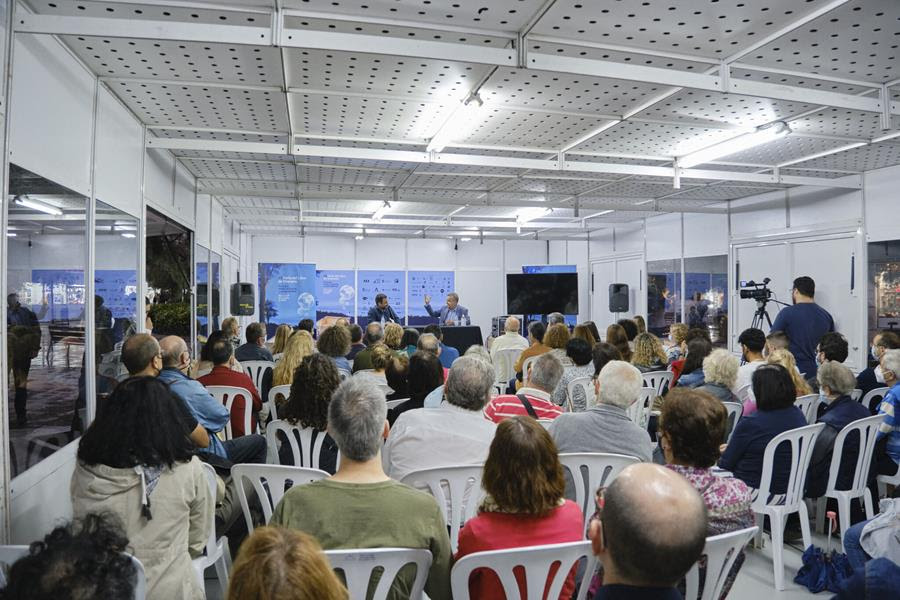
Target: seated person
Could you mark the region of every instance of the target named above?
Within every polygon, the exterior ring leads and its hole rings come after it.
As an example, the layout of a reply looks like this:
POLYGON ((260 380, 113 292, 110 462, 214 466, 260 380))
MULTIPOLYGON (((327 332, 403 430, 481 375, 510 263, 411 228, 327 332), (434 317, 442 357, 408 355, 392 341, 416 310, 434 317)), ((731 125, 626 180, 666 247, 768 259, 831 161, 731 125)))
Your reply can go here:
MULTIPOLYGON (((432 555, 432 562, 424 590, 432 600, 447 600, 451 597, 449 579, 451 556, 449 538, 442 510, 432 496, 394 481, 385 474, 382 467, 381 448, 389 430, 386 402, 382 392, 362 379, 354 377, 344 381, 334 393, 328 412, 328 432, 336 441, 341 453, 340 466, 335 475, 323 480, 292 487, 276 506, 270 525, 300 530, 316 538, 324 549, 397 547, 428 549, 432 555)), ((391 588, 397 598, 407 597, 414 574, 414 567, 408 566, 401 569, 391 588)))
POLYGON ((688 326, 683 323, 673 323, 670 327, 668 338, 668 344, 666 348, 667 365, 682 358, 682 344, 688 331, 688 326))
MULTIPOLYGON (((243 372, 239 373, 231 369, 231 364, 234 360, 233 348, 227 339, 219 339, 212 342, 209 353, 214 366, 210 373, 199 378, 198 381, 205 386, 232 386, 246 389, 252 395, 249 400, 240 395, 236 395, 231 408, 231 417, 232 437, 237 438, 253 432, 256 428, 257 414, 262 408, 262 401, 253 382, 247 374, 243 372), (244 432, 244 418, 245 404, 248 400, 252 402, 252 408, 251 423, 253 430, 249 432, 244 432)), ((208 347, 211 342, 207 342, 208 347)))
POLYGON ((401 348, 410 356, 417 350, 417 343, 420 335, 418 331, 412 327, 404 328, 400 344, 401 348))
POLYGON ((732 392, 736 382, 739 368, 738 359, 728 351, 724 349, 716 349, 703 360, 703 367, 704 383, 694 388, 709 393, 722 402, 738 402, 737 398, 732 392))
MULTIPOLYGON (((768 364, 778 364, 785 368, 790 375, 796 391, 796 397, 799 398, 813 393, 809 384, 802 376, 790 351, 786 349, 776 349, 766 359, 768 364)), ((743 416, 747 416, 757 410, 755 399, 752 397, 747 399, 743 403, 743 416)))
MULTIPOLYGON (((482 485, 487 496, 480 506, 478 515, 468 520, 459 534, 458 551, 453 559, 458 560, 472 553, 511 548, 582 541, 585 529, 581 507, 564 498, 564 478, 556 447, 545 429, 533 419, 518 415, 505 420, 499 424, 484 466, 482 485)), ((506 596, 496 574, 486 570, 476 570, 468 581, 470 598, 504 600, 506 596)), ((573 566, 562 591, 562 597, 571 597, 575 587, 573 566)), ((526 598, 524 573, 516 573, 520 593, 526 598)))
MULTIPOLYGON (((211 333, 208 337, 206 342, 202 347, 200 351, 200 359, 196 368, 196 373, 198 377, 210 373, 215 366, 213 362, 210 354, 212 346, 217 340, 226 339, 232 343, 232 348, 236 347, 234 343, 227 333, 223 330, 218 330, 211 333)), ((228 367, 237 372, 244 373, 244 369, 236 359, 228 367)))
POLYGON ((886 384, 890 389, 881 402, 877 413, 885 416, 877 434, 877 438, 875 454, 876 469, 879 474, 893 475, 897 473, 900 462, 900 350, 888 350, 881 357, 881 368, 886 384), (882 446, 884 451, 880 452, 882 446))
MULTIPOLYGON (((884 380, 880 366, 880 359, 886 350, 895 349, 900 349, 900 335, 893 331, 882 331, 874 336, 870 350, 870 360, 874 360, 876 364, 865 369, 858 374, 856 387, 861 390, 864 396, 874 389, 885 386, 884 380)), ((877 409, 877 404, 874 406, 869 406, 870 410, 873 414, 877 409)))
MULTIPOLYGON (((843 363, 847 358, 849 354, 849 346, 846 338, 840 333, 834 331, 830 331, 822 335, 816 347, 816 351, 815 360, 817 367, 827 362, 831 361, 839 363, 843 363)), ((813 376, 807 379, 810 386, 814 393, 819 393, 817 378, 813 376)))
POLYGON ((529 340, 520 335, 520 320, 513 316, 511 316, 506 319, 504 326, 504 333, 493 340, 490 349, 492 360, 495 361, 500 351, 513 349, 523 351, 530 346, 529 340))
MULTIPOLYGON (((706 506, 708 518, 707 536, 713 536, 754 526, 754 515, 750 508, 751 499, 749 489, 744 482, 732 476, 724 476, 714 473, 712 469, 720 455, 720 446, 725 439, 727 428, 727 411, 719 400, 697 389, 676 388, 667 395, 662 407, 659 429, 660 444, 668 468, 682 475, 701 495, 706 506)), ((744 560, 743 550, 735 561, 725 581, 720 597, 727 595, 744 560)))
MULTIPOLYGON (((445 388, 446 402, 436 408, 408 410, 399 415, 384 446, 382 459, 385 472, 398 481, 411 472, 449 464, 480 464, 484 462, 496 428, 496 424, 483 418, 482 410, 489 399, 494 380, 493 368, 479 358, 464 356, 457 360, 451 369, 445 388)), ((433 356, 418 352, 413 357, 416 363, 422 362, 423 369, 428 369, 428 362, 436 360, 433 356)), ((434 376, 437 372, 432 363, 430 369, 434 376)))
POLYGON ((634 320, 630 319, 623 318, 623 319, 618 320, 616 324, 622 327, 625 331, 628 342, 632 344, 640 332, 637 324, 634 320))
MULTIPOLYGON (((416 351, 407 362, 408 366, 408 376, 405 393, 409 399, 388 411, 388 419, 392 427, 400 415, 410 410, 423 408, 425 399, 432 391, 444 385, 444 371, 437 357, 428 352, 416 351)), ((399 362, 400 358, 396 358, 391 362, 399 362)), ((391 372, 390 365, 387 373, 391 372)))
POLYGON ((630 363, 632 359, 633 350, 625 330, 620 324, 613 324, 607 327, 605 341, 615 347, 621 355, 622 360, 630 363))
POLYGON ((738 342, 740 346, 744 363, 739 367, 738 372, 737 379, 731 391, 736 394, 745 386, 750 385, 752 374, 758 367, 766 363, 763 353, 766 341, 765 335, 762 330, 755 328, 748 328, 743 331, 738 338, 738 342))
POLYGON ((677 381, 677 386, 690 388, 702 386, 705 382, 703 368, 703 363, 705 359, 712 351, 712 344, 705 337, 695 337, 686 343, 686 349, 684 363, 677 381))
POLYGON ((634 348, 631 363, 643 373, 659 371, 665 371, 667 364, 667 357, 660 341, 655 335, 646 332, 638 334, 634 341, 634 348))
POLYGON ((351 349, 345 357, 350 361, 354 361, 357 354, 366 348, 366 345, 362 342, 363 334, 362 328, 356 323, 349 325, 349 329, 351 338, 351 349))
POLYGON ((522 351, 514 366, 514 370, 516 373, 516 380, 519 382, 525 381, 522 373, 524 362, 527 359, 550 351, 549 347, 543 344, 543 340, 546 330, 545 325, 539 321, 532 321, 528 326, 528 341, 530 345, 522 351))
POLYGON ((261 323, 252 323, 246 327, 246 343, 238 347, 235 351, 235 355, 236 359, 243 362, 252 361, 265 361, 274 362, 272 354, 265 346, 266 336, 265 331, 265 325, 261 323))
POLYGON ((384 338, 383 342, 392 350, 399 352, 405 352, 405 346, 401 347, 404 331, 402 326, 396 323, 386 323, 384 326, 384 338))
POLYGON ((767 357, 778 349, 789 350, 790 346, 790 339, 784 331, 778 330, 772 330, 766 337, 766 341, 764 355, 767 357))
POLYGON ((518 415, 529 415, 537 419, 553 419, 563 413, 562 409, 552 402, 552 394, 560 380, 563 372, 563 366, 552 353, 548 352, 539 356, 532 364, 530 373, 525 384, 516 395, 503 395, 493 398, 487 405, 484 410, 485 417, 497 423, 508 417, 518 415))
POLYGON ((315 324, 312 318, 306 318, 299 321, 297 326, 296 331, 305 331, 312 335, 314 331, 315 324))
MULTIPOLYGON (((281 419, 299 427, 313 429, 313 443, 320 436, 324 436, 318 459, 318 468, 331 474, 336 470, 338 448, 332 437, 326 433, 328 408, 332 395, 340 383, 337 367, 330 357, 317 353, 306 358, 296 369, 291 386, 290 395, 278 409, 278 414, 281 419)), ((295 465, 294 456, 290 443, 282 438, 279 453, 279 462, 283 465, 295 465)), ((297 443, 302 455, 304 451, 297 435, 297 443)))
POLYGON ((345 357, 350 352, 351 346, 350 332, 345 326, 332 326, 321 332, 316 344, 318 351, 334 360, 337 368, 350 373, 351 369, 350 361, 345 357))
MULTIPOLYGON (((387 385, 393 392, 386 397, 388 401, 404 399, 409 399, 410 395, 408 387, 410 360, 406 355, 398 354, 391 358, 385 370, 385 377, 387 385)), ((389 421, 390 419, 390 409, 389 411, 389 421)))
POLYGON ((308 356, 312 355, 315 351, 315 343, 310 333, 304 330, 297 330, 288 339, 283 353, 280 359, 276 364, 273 371, 272 384, 276 386, 287 385, 291 385, 294 372, 301 362, 308 356))
POLYGON ((443 343, 443 334, 440 326, 433 324, 425 327, 423 333, 429 333, 435 336, 440 343, 441 352, 439 358, 444 368, 449 369, 455 360, 460 356, 459 351, 455 348, 448 346, 443 343))
POLYGON ((293 328, 287 324, 282 324, 277 327, 274 337, 266 342, 266 346, 272 353, 275 358, 283 352, 287 340, 293 332, 293 328))
MULTIPOLYGON (((443 352, 443 346, 435 335, 431 333, 423 333, 419 338, 417 342, 417 351, 421 351, 429 353, 439 359, 443 352)), ((445 366, 443 362, 441 361, 445 381, 449 372, 449 367, 445 366)))
POLYGON ((582 339, 578 338, 571 338, 567 344, 565 352, 574 365, 564 369, 563 374, 552 396, 552 401, 559 406, 567 406, 567 410, 571 412, 580 412, 586 409, 586 398, 584 389, 580 386, 576 386, 572 397, 568 398, 568 386, 571 381, 580 378, 593 378, 594 372, 592 346, 582 339), (565 405, 568 399, 570 404, 565 405))
POLYGON ((560 362, 564 368, 575 365, 566 354, 566 347, 571 337, 568 327, 562 323, 557 323, 549 326, 544 336, 543 343, 550 348, 550 354, 554 355, 560 362))
POLYGON ((361 370, 365 370, 372 369, 371 356, 371 350, 376 344, 383 343, 384 335, 384 331, 382 325, 378 322, 370 322, 366 327, 366 332, 363 338, 366 348, 357 353, 353 361, 352 372, 355 373, 361 370))
MULTIPOLYGON (((807 425, 805 416, 794 404, 796 397, 795 387, 790 373, 781 365, 768 364, 757 368, 752 377, 752 386, 758 409, 755 413, 741 418, 725 448, 719 461, 719 467, 728 471, 751 487, 754 500, 759 488, 762 475, 764 451, 767 445, 775 436, 786 431, 807 425)), ((780 445, 775 454, 769 491, 773 494, 786 493, 791 464, 791 445, 786 443, 780 445)))

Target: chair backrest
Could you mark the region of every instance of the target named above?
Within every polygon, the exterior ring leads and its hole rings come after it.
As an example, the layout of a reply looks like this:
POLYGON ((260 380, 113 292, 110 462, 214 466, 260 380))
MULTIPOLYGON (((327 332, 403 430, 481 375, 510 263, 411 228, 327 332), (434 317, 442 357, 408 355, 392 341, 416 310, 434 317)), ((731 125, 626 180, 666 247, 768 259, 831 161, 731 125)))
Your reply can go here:
POLYGON ((131 560, 136 572, 136 582, 134 592, 134 600, 146 600, 147 582, 145 570, 143 565, 139 559, 132 555, 128 555, 131 560))
POLYGON ((531 366, 535 360, 541 356, 539 355, 529 357, 523 361, 522 370, 522 382, 527 381, 528 377, 529 370, 531 366))
POLYGON ((670 371, 655 371, 651 372, 642 373, 645 386, 655 389, 657 396, 662 396, 667 387, 670 387, 674 374, 670 371))
POLYGON ((427 490, 444 510, 445 521, 450 528, 450 539, 453 552, 457 550, 458 535, 461 527, 467 520, 475 516, 482 496, 481 485, 483 464, 439 467, 410 472, 400 482, 412 487, 427 490))
POLYGON ((29 553, 29 545, 2 545, 0 548, 0 588, 3 588, 7 585, 6 574, 11 566, 17 561, 29 553))
POLYGON ((878 400, 879 403, 884 396, 890 391, 890 387, 880 387, 870 391, 862 398, 861 403, 864 406, 869 407, 873 401, 878 400))
POLYGON ((266 429, 267 443, 270 449, 274 449, 275 456, 278 456, 278 432, 281 432, 290 446, 295 466, 318 469, 321 449, 326 434, 320 431, 314 436, 315 430, 311 428, 303 428, 283 420, 277 420, 269 423, 266 429))
POLYGON ((758 526, 713 536, 707 538, 703 553, 706 558, 705 575, 703 582, 703 594, 699 596, 700 580, 699 560, 686 574, 686 582, 684 598, 692 600, 718 600, 727 578, 736 559, 746 545, 758 530, 758 526))
POLYGON ((594 400, 595 390, 592 377, 580 377, 574 379, 567 384, 567 397, 570 411, 574 410, 573 409, 574 398, 576 389, 580 387, 585 395, 586 408, 587 407, 591 406, 594 400))
MULTIPOLYGON (((218 484, 217 476, 214 468, 209 463, 201 463, 207 479, 207 483, 210 491, 212 500, 215 506, 216 501, 218 484)), ((210 525, 209 534, 206 545, 206 555, 211 557, 217 555, 217 542, 215 528, 215 511, 210 511, 210 525)))
POLYGON ((726 442, 729 440, 739 421, 742 416, 743 410, 742 402, 733 402, 725 401, 723 404, 727 411, 727 419, 726 424, 731 423, 728 427, 726 438, 726 442))
MULTIPOLYGON (((246 435, 253 433, 252 426, 252 419, 253 397, 249 390, 245 388, 233 386, 206 386, 207 391, 220 402, 224 404, 230 415, 231 413, 234 401, 237 396, 242 396, 244 399, 244 408, 243 415, 244 431, 246 435)), ((225 426, 225 436, 227 440, 233 439, 232 421, 230 417, 225 426)))
POLYGON ((841 430, 835 440, 829 472, 829 476, 826 494, 835 491, 843 453, 845 449, 846 438, 854 431, 858 432, 857 441, 858 454, 853 473, 853 480, 850 490, 862 495, 866 487, 876 439, 879 427, 884 420, 884 415, 877 415, 860 419, 850 423, 841 430))
POLYGON ((626 412, 630 419, 637 425, 642 428, 646 427, 648 423, 653 402, 657 395, 656 389, 651 387, 642 387, 638 399, 627 408, 626 412))
POLYGON ((566 580, 578 561, 585 561, 584 568, 578 570, 582 575, 576 600, 584 600, 597 563, 588 540, 567 543, 516 548, 474 553, 463 557, 454 564, 451 571, 451 592, 455 600, 469 600, 469 580, 473 571, 484 568, 493 571, 500 581, 507 599, 512 600, 521 598, 514 568, 524 577, 527 599, 541 598, 545 589, 549 590, 545 598, 559 598, 566 580), (551 579, 550 572, 554 565, 559 565, 551 579))
POLYGON ((242 361, 241 365, 245 372, 253 382, 258 393, 263 394, 262 386, 264 377, 267 370, 274 369, 275 363, 268 361, 242 361))
POLYGON ((863 396, 863 392, 861 389, 857 388, 852 390, 851 389, 850 395, 851 399, 855 401, 859 402, 862 400, 863 396))
POLYGON ((769 441, 764 452, 762 473, 758 497, 754 504, 755 506, 767 505, 770 494, 771 482, 776 451, 781 443, 789 443, 791 451, 790 464, 791 468, 783 506, 788 507, 797 507, 803 500, 803 494, 807 472, 813 449, 817 438, 825 426, 824 422, 786 431, 776 436, 769 441))
POLYGON ((820 403, 820 398, 818 394, 808 394, 800 397, 796 399, 795 404, 803 413, 806 419, 807 424, 813 424, 816 420, 818 407, 820 403))
POLYGON ((290 487, 289 483, 294 486, 327 478, 329 474, 322 470, 291 466, 260 464, 235 464, 231 470, 232 478, 235 484, 238 497, 247 523, 248 531, 253 531, 254 526, 251 516, 249 500, 250 496, 247 491, 247 484, 251 486, 260 502, 266 525, 270 520, 275 508, 290 487))
POLYGON ((550 425, 553 423, 553 419, 537 419, 538 423, 546 429, 549 429, 550 425))
POLYGON ((384 570, 370 600, 385 600, 388 596, 391 585, 399 571, 408 564, 416 564, 416 575, 408 596, 409 600, 421 600, 426 580, 433 559, 430 550, 406 548, 375 548, 371 549, 326 550, 325 554, 334 570, 343 572, 349 598, 367 598, 367 589, 374 570, 380 567, 384 570))
POLYGON ((755 400, 754 395, 752 389, 752 384, 748 383, 740 387, 735 394, 740 402, 743 403, 751 399, 755 400))
POLYGON ((500 382, 508 382, 515 374, 514 366, 523 350, 519 348, 509 348, 500 350, 493 354, 492 360, 495 372, 495 381, 500 382))
POLYGON ((402 399, 388 400, 386 403, 388 409, 392 409, 409 400, 409 398, 400 398, 402 399))
POLYGON ((563 466, 570 471, 573 479, 576 497, 575 502, 582 510, 586 527, 588 520, 594 511, 594 494, 600 486, 608 486, 619 473, 626 467, 635 463, 640 462, 638 458, 626 455, 609 453, 559 453, 559 459, 563 466))
POLYGON ((277 386, 273 386, 269 391, 268 398, 270 421, 278 420, 276 405, 277 396, 281 395, 285 400, 289 398, 291 385, 281 385, 277 386))

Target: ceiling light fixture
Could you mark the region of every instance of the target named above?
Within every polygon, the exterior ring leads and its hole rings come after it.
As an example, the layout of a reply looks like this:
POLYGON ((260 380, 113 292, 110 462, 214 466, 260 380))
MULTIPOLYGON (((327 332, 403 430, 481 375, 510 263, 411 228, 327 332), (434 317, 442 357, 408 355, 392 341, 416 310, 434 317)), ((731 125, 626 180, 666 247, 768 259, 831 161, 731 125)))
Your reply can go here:
POLYGON ((136 237, 134 233, 120 233, 121 237, 131 239, 136 237))
POLYGON ((790 127, 781 120, 770 125, 758 128, 754 131, 723 141, 679 157, 676 162, 678 167, 689 168, 713 161, 719 158, 737 153, 784 137, 791 133, 790 127))
POLYGON ((473 238, 469 237, 463 237, 459 238, 459 241, 466 242, 472 241, 470 240, 473 238))
POLYGON ((12 232, 7 232, 7 237, 16 237, 17 235, 16 233, 12 232))
POLYGON ((391 207, 390 202, 385 200, 383 205, 377 209, 371 218, 376 221, 381 221, 387 211, 391 207))
POLYGON ((464 138, 475 124, 483 106, 483 101, 477 93, 466 97, 437 131, 430 140, 427 147, 427 152, 440 152, 451 142, 464 138))
POLYGON ((518 226, 551 214, 554 210, 551 208, 539 208, 530 208, 521 210, 516 216, 516 221, 518 226))
POLYGON ((55 216, 60 216, 64 213, 60 209, 40 201, 35 200, 26 196, 18 196, 14 199, 16 204, 55 216))

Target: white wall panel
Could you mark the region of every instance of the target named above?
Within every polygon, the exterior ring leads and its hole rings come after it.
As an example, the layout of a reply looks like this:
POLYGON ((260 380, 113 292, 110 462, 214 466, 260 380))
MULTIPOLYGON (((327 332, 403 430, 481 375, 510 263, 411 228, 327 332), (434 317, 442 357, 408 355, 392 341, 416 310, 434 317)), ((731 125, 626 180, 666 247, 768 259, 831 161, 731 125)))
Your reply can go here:
POLYGON ((270 263, 293 263, 312 262, 304 259, 303 253, 302 238, 295 236, 272 237, 268 236, 252 236, 252 261, 254 265, 261 262, 270 263))
POLYGON ((566 264, 575 264, 577 269, 579 292, 579 309, 578 322, 589 320, 590 310, 590 271, 588 257, 588 241, 568 241, 566 249, 566 264))
POLYGON ((355 266, 355 240, 348 237, 324 237, 314 236, 305 238, 304 254, 306 262, 315 263, 318 269, 348 269, 352 270, 355 266))
POLYGON ((643 224, 639 227, 616 228, 615 233, 615 253, 630 252, 644 252, 644 233, 643 224))
POLYGON ((144 184, 144 194, 149 203, 170 215, 174 216, 174 176, 175 160, 173 155, 166 150, 154 149, 146 149, 144 184))
POLYGON ((729 246, 729 223, 727 214, 685 213, 684 218, 684 257, 722 255, 727 254, 729 246))
POLYGON ((94 79, 53 37, 42 35, 17 34, 15 41, 10 116, 10 161, 84 195, 90 195, 91 143, 93 124, 94 79))
POLYGON ((498 272, 486 271, 457 271, 456 276, 456 284, 457 292, 463 300, 461 302, 469 309, 472 324, 480 326, 483 338, 487 339, 491 332, 491 321, 492 317, 505 314, 506 306, 506 301, 503 293, 504 275, 498 272))
POLYGON ((680 258, 682 250, 681 243, 681 214, 668 214, 646 219, 646 260, 654 260, 680 258))
POLYGON ((730 219, 732 236, 744 236, 754 233, 761 233, 784 229, 787 225, 786 216, 786 194, 782 191, 777 191, 746 199, 736 200, 731 203, 731 212, 730 219))
POLYGON ((78 440, 61 449, 12 481, 10 485, 10 520, 11 524, 10 544, 28 544, 43 537, 57 525, 71 520, 73 511, 69 491, 71 478, 75 468, 78 440))
POLYGON ((835 188, 805 187, 788 190, 790 213, 790 224, 792 228, 813 225, 832 223, 844 223, 861 219, 863 212, 862 199, 863 195, 861 191, 835 188))
POLYGON ((605 229, 590 233, 589 248, 589 256, 591 260, 611 255, 615 251, 613 243, 614 237, 612 229, 605 229))
MULTIPOLYGON (((415 269, 454 270, 456 266, 456 255, 460 250, 454 250, 454 241, 449 239, 432 239, 410 238, 407 243, 408 269, 415 269)), ((457 242, 458 248, 467 243, 471 244, 473 242, 457 242)))
POLYGON ((898 193, 900 186, 900 166, 873 171, 865 174, 865 220, 867 237, 867 241, 880 241, 900 239, 900 227, 897 223, 898 193))
POLYGON ((567 264, 567 241, 552 240, 549 241, 548 254, 548 264, 554 265, 567 264))
POLYGON ((223 241, 225 224, 223 218, 223 208, 220 202, 216 199, 212 197, 210 207, 211 205, 210 217, 211 221, 210 226, 210 247, 212 251, 221 254, 223 251, 223 241))
POLYGON ((405 240, 396 238, 365 238, 356 242, 357 268, 363 270, 406 270, 406 255, 405 240))
POLYGON ((187 225, 193 228, 195 220, 195 178, 186 168, 177 163, 175 167, 174 208, 175 214, 187 225))
POLYGON ((457 252, 457 266, 461 269, 467 268, 490 269, 495 269, 500 270, 503 266, 503 242, 499 240, 484 240, 483 245, 479 239, 473 239, 472 241, 459 243, 459 249, 457 252))
POLYGON ((140 123, 117 101, 107 89, 101 86, 99 93, 98 116, 95 153, 95 197, 105 203, 137 217, 141 217, 142 209, 140 189, 141 170, 143 154, 143 129, 140 123))
POLYGON ((198 194, 196 200, 196 215, 194 231, 194 242, 206 248, 211 248, 210 231, 211 207, 212 200, 211 196, 204 194, 198 194))
POLYGON ((521 272, 522 265, 543 265, 548 264, 548 257, 547 242, 539 240, 508 240, 504 242, 505 246, 505 269, 509 272, 521 272))

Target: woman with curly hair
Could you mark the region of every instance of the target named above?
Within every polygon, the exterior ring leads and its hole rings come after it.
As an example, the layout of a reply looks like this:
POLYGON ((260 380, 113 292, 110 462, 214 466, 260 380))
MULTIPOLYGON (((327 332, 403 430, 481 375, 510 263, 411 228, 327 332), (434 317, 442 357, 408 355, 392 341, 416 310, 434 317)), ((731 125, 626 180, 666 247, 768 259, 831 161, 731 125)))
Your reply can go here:
MULTIPOLYGON (((311 355, 302 361, 295 371, 289 397, 278 410, 280 418, 298 427, 314 429, 313 444, 318 436, 325 436, 319 456, 319 468, 331 474, 335 473, 338 451, 337 446, 333 439, 326 433, 328 408, 333 392, 339 387, 340 379, 337 368, 333 360, 322 354, 318 353, 311 355)), ((293 456, 290 444, 283 440, 279 452, 280 465, 294 465, 293 456)))
POLYGON ((319 352, 333 359, 338 369, 345 370, 348 374, 351 370, 351 366, 349 361, 345 356, 350 353, 351 345, 351 339, 349 329, 343 326, 335 325, 321 332, 317 341, 317 348, 319 352))
POLYGON ((662 371, 666 369, 667 359, 660 340, 654 334, 645 332, 638 334, 634 341, 634 350, 632 356, 631 363, 643 373, 655 371, 662 371))
POLYGON ((386 323, 384 327, 384 336, 383 341, 391 350, 398 351, 402 350, 405 351, 405 347, 401 347, 401 344, 404 333, 403 327, 401 325, 394 323, 386 323))
POLYGON ((731 391, 736 383, 739 366, 738 359, 730 352, 724 349, 716 349, 707 356, 703 362, 704 384, 697 387, 698 390, 706 392, 723 402, 732 402, 738 400, 731 391))
POLYGON ((616 324, 611 324, 606 331, 606 338, 605 342, 613 346, 618 350, 622 360, 626 362, 631 362, 632 357, 632 353, 627 334, 623 326, 616 324))
POLYGON ((688 326, 683 323, 675 323, 670 326, 668 337, 669 344, 666 349, 667 362, 671 363, 682 358, 682 344, 685 340, 688 330, 688 326))
POLYGON ((312 355, 315 351, 315 345, 311 334, 304 330, 298 330, 293 333, 288 340, 282 357, 275 366, 273 373, 273 386, 284 385, 290 385, 293 380, 294 373, 305 357, 312 355))

